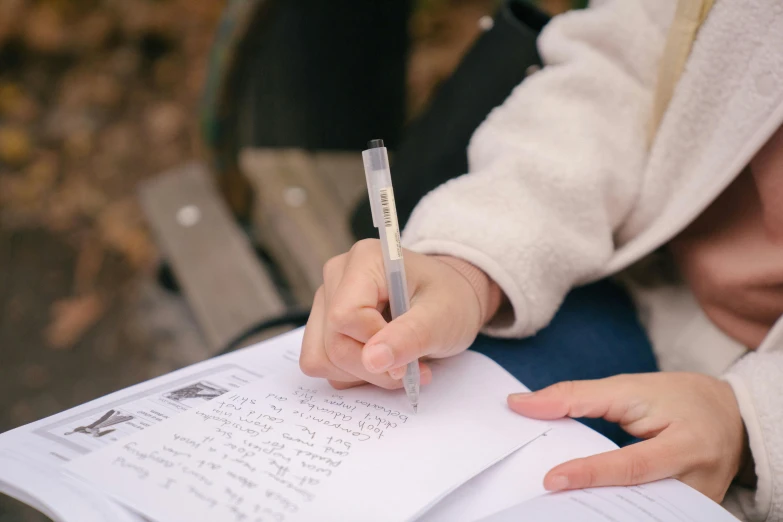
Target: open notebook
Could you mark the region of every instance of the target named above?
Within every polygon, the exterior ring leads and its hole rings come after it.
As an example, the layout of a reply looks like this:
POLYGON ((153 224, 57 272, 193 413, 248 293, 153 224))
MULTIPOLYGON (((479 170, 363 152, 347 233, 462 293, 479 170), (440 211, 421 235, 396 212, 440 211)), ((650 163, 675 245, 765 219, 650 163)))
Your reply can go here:
POLYGON ((220 521, 237 522, 339 520, 437 521, 510 520, 668 521, 697 522, 735 520, 722 508, 679 482, 670 481, 634 488, 611 488, 560 495, 546 495, 541 485, 545 472, 560 462, 613 449, 615 445, 571 419, 547 423, 518 417, 505 407, 506 394, 526 389, 491 360, 472 352, 433 364, 434 382, 423 391, 419 415, 411 415, 404 394, 366 387, 338 392, 300 373, 297 362, 302 331, 295 331, 264 343, 166 375, 0 435, 0 490, 63 522, 220 521))

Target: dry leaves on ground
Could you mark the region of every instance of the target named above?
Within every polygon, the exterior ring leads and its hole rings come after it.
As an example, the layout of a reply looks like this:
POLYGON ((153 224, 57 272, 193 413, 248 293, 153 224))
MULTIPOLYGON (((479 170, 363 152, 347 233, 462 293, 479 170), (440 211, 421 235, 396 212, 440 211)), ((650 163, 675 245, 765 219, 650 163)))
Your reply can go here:
POLYGON ((84 296, 70 298, 54 302, 51 308, 51 322, 45 333, 45 337, 49 346, 55 350, 66 350, 72 348, 85 332, 99 320, 106 307, 102 300, 95 292, 84 296))

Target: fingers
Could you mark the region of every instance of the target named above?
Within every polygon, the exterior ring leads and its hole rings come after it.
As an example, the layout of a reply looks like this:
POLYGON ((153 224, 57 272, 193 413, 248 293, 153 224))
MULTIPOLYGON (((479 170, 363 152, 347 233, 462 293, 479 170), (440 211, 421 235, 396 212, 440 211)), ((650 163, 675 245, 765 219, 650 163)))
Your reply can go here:
MULTIPOLYGON (((424 363, 419 363, 420 375, 420 382, 422 386, 430 384, 432 380, 432 372, 430 367, 424 363)), ((341 381, 329 380, 330 385, 339 390, 351 388, 368 383, 364 381, 344 382, 341 381)), ((392 379, 399 381, 403 378, 406 368, 402 367, 389 372, 392 379)), ((401 383, 397 388, 402 387, 401 383)))
POLYGON ((361 351, 364 344, 342 335, 328 346, 324 345, 324 291, 321 287, 316 293, 313 307, 305 329, 300 357, 300 369, 307 375, 312 377, 325 378, 331 381, 333 386, 344 388, 354 386, 366 381, 388 389, 394 389, 402 387, 402 383, 391 378, 388 374, 378 375, 372 375, 361 366, 361 351))
POLYGON ((532 393, 510 395, 508 399, 509 407, 514 411, 525 416, 538 419, 549 420, 567 417, 577 418, 582 417, 598 418, 602 417, 612 422, 629 424, 644 416, 646 412, 646 402, 639 397, 633 382, 622 376, 618 376, 600 380, 564 381, 532 393))
MULTIPOLYGON (((401 380, 394 379, 385 373, 380 375, 371 374, 364 368, 361 362, 361 352, 364 344, 346 336, 338 335, 330 347, 325 346, 323 330, 324 326, 324 289, 320 287, 316 294, 313 307, 304 334, 300 359, 300 367, 305 374, 309 376, 328 379, 333 386, 340 389, 344 389, 368 382, 387 389, 393 389, 402 388, 401 380)), ((431 369, 425 365, 421 365, 421 383, 425 385, 430 383, 432 378, 431 369)))
POLYGON ((326 295, 327 323, 332 331, 348 336, 360 342, 365 342, 386 325, 382 312, 386 305, 387 299, 385 277, 379 252, 372 256, 364 249, 354 248, 348 257, 342 256, 336 258, 338 267, 342 257, 342 271, 338 274, 334 267, 330 270, 324 269, 326 295))
POLYGON ((407 366, 406 364, 406 366, 402 366, 389 370, 389 375, 394 379, 399 380, 403 378, 405 374, 407 366))
POLYGON ((678 475, 686 468, 687 456, 684 460, 680 444, 675 444, 677 437, 662 434, 655 438, 628 446, 624 448, 593 456, 567 462, 554 468, 545 476, 544 487, 551 491, 609 486, 621 486, 642 484, 678 475))
POLYGON ((353 382, 357 380, 355 376, 341 370, 331 363, 325 352, 323 331, 324 319, 324 291, 323 287, 316 292, 313 305, 304 333, 299 362, 302 372, 307 375, 313 377, 326 378, 338 381, 353 382))
POLYGON ((410 362, 427 356, 442 357, 457 353, 467 348, 472 339, 461 339, 453 334, 452 319, 442 305, 435 302, 445 296, 422 293, 416 303, 409 311, 390 322, 367 342, 363 355, 363 363, 368 370, 375 373, 403 367, 410 362))
MULTIPOLYGON (((364 344, 349 337, 337 333, 327 344, 325 350, 330 361, 336 368, 357 378, 387 389, 396 389, 402 386, 401 380, 392 378, 385 370, 373 371, 367 365, 365 355, 367 348, 364 344)), ((428 384, 431 373, 428 367, 422 366, 421 384, 428 384)))
POLYGON ((333 380, 329 379, 328 381, 331 386, 337 390, 343 390, 367 384, 368 383, 364 381, 360 381, 346 382, 333 380))
POLYGON ((418 358, 429 346, 423 342, 431 324, 414 324, 423 307, 417 305, 417 310, 408 313, 415 317, 388 324, 381 312, 385 307, 388 299, 385 276, 379 245, 375 242, 360 242, 355 245, 348 256, 341 256, 329 262, 324 270, 325 284, 326 314, 324 332, 326 354, 333 365, 346 372, 384 387, 400 387, 399 380, 383 374, 396 368, 395 377, 401 374, 399 368, 418 358), (375 342, 364 346, 372 337, 378 339, 379 333, 391 328, 391 337, 382 335, 381 338, 391 339, 396 345, 375 342))
MULTIPOLYGON (((376 241, 360 241, 346 254, 333 258, 324 267, 324 285, 318 292, 305 332, 300 365, 306 374, 329 379, 335 387, 354 386, 365 381, 386 388, 398 388, 402 386, 400 380, 408 363, 428 353, 432 346, 430 331, 441 322, 436 310, 444 317, 452 314, 443 313, 443 298, 439 306, 427 306, 423 299, 408 314, 389 324, 382 314, 389 302, 380 244, 376 241)), ((432 378, 429 367, 422 365, 421 384, 426 384, 432 378)))

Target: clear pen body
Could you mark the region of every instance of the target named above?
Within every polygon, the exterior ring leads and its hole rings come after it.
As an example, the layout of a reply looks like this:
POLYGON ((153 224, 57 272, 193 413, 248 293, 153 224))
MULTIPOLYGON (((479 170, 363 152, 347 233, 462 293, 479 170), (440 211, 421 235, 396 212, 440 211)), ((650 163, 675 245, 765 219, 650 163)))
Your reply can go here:
MULTIPOLYGON (((397 217, 387 152, 381 141, 381 146, 375 146, 363 152, 363 157, 373 221, 379 232, 389 297, 389 304, 392 320, 408 311, 410 304, 409 294, 400 238, 399 226, 397 217)), ((403 381, 404 388, 413 406, 417 409, 420 383, 420 374, 418 361, 414 361, 407 365, 403 381)))

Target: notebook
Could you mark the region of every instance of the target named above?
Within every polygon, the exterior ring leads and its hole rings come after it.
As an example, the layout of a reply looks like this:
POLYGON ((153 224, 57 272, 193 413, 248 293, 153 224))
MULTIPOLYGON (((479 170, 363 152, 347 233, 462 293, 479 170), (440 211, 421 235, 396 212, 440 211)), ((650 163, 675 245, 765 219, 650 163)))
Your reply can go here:
POLYGON ((56 521, 188 521, 285 522, 323 520, 453 521, 496 520, 666 520, 690 522, 735 520, 720 507, 678 481, 668 481, 640 487, 579 492, 573 501, 568 495, 547 495, 541 485, 544 474, 558 462, 614 449, 613 443, 572 420, 545 422, 524 418, 507 410, 505 396, 526 388, 485 356, 472 352, 433 363, 433 383, 423 390, 419 414, 413 415, 403 393, 366 386, 338 392, 298 371, 301 329, 249 348, 174 372, 0 435, 0 490, 36 508, 56 521), (605 505, 611 497, 620 505, 646 496, 669 510, 650 516, 650 506, 643 504, 632 517, 619 518, 605 505))

